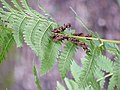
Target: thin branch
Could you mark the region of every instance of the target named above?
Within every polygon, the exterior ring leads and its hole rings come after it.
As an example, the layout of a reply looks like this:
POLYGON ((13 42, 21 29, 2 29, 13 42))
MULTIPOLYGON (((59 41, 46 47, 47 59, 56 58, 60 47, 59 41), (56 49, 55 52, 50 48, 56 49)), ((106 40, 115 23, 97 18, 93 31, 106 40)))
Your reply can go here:
POLYGON ((113 75, 113 73, 109 73, 111 74, 108 74, 103 77, 102 77, 96 81, 98 82, 104 79, 113 75))
POLYGON ((96 38, 90 37, 83 37, 70 35, 68 36, 74 38, 81 40, 92 40, 99 41, 103 43, 105 43, 103 42, 107 43, 120 44, 120 41, 116 40, 109 40, 96 38))
MULTIPOLYGON (((71 35, 67 35, 68 37, 75 38, 79 40, 93 40, 98 41, 102 43, 107 43, 120 44, 120 41, 116 40, 110 40, 97 38, 89 37, 84 37, 71 35)), ((58 34, 61 35, 65 35, 63 34, 58 34)))
MULTIPOLYGON (((105 75, 105 76, 98 79, 97 78, 97 82, 98 82, 104 79, 113 75, 113 73, 112 73, 105 75)), ((91 85, 87 86, 90 87, 91 87, 91 85)))
POLYGON ((71 7, 70 6, 71 11, 75 14, 76 18, 75 16, 76 20, 78 20, 78 21, 87 31, 87 32, 91 33, 91 30, 89 30, 85 23, 83 21, 78 15, 75 10, 71 7))

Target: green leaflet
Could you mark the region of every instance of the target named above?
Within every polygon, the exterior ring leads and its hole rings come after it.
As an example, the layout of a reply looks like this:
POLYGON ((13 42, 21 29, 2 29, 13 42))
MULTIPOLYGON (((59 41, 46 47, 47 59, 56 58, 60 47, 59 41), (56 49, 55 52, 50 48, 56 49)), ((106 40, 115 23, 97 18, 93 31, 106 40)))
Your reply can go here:
POLYGON ((79 80, 79 77, 81 73, 81 69, 83 69, 79 67, 81 66, 77 65, 77 64, 73 59, 72 63, 71 68, 70 66, 71 72, 76 82, 80 81, 79 80))
POLYGON ((120 90, 120 52, 116 52, 116 58, 113 71, 114 75, 113 74, 115 82, 117 86, 117 89, 120 90))
POLYGON ((92 75, 91 77, 90 75, 89 82, 88 81, 89 85, 93 86, 91 87, 94 88, 94 90, 101 90, 100 87, 99 83, 96 81, 94 75, 92 75))
POLYGON ((97 77, 97 83, 98 81, 101 88, 102 90, 104 87, 105 79, 103 79, 99 81, 98 80, 104 77, 104 72, 100 69, 102 68, 96 67, 94 75, 96 79, 97 77))
POLYGON ((55 26, 54 26, 53 22, 43 21, 39 21, 37 28, 36 29, 38 30, 35 30, 34 41, 35 46, 38 51, 40 57, 42 58, 43 54, 44 49, 45 50, 47 44, 49 44, 49 39, 51 35, 51 30, 53 30, 55 26))
POLYGON ((11 1, 17 9, 21 12, 23 12, 23 11, 22 7, 19 6, 21 5, 19 5, 17 0, 11 0, 11 1))
POLYGON ((2 27, 1 25, 0 30, 0 40, 1 42, 0 43, 2 43, 0 46, 0 63, 2 63, 5 57, 7 52, 11 47, 11 46, 14 42, 13 36, 12 35, 11 30, 5 27, 2 27))
POLYGON ((85 88, 89 83, 91 80, 92 79, 90 79, 95 71, 96 63, 96 59, 99 55, 100 52, 98 47, 95 46, 93 50, 90 52, 91 54, 86 56, 86 58, 83 63, 83 70, 81 71, 81 75, 79 77, 79 86, 81 89, 81 87, 85 88))
POLYGON ((22 47, 22 41, 23 43, 22 38, 22 32, 23 32, 22 28, 26 23, 25 24, 26 17, 22 15, 19 15, 19 17, 15 17, 14 20, 14 24, 13 25, 14 31, 13 32, 14 34, 13 35, 15 40, 17 44, 17 47, 22 47))
POLYGON ((32 50, 36 53, 37 56, 38 54, 38 52, 36 48, 35 49, 34 40, 35 30, 39 30, 37 29, 38 23, 39 21, 33 19, 35 18, 30 18, 32 19, 28 20, 28 22, 25 28, 24 27, 24 32, 23 33, 24 39, 28 46, 29 45, 30 46, 32 50))
POLYGON ((110 79, 108 87, 108 90, 114 90, 115 84, 115 79, 113 75, 110 79))
POLYGON ((67 78, 64 79, 64 80, 67 86, 68 90, 79 90, 78 85, 77 83, 72 80, 70 80, 67 78))
POLYGON ((5 5, 2 7, 10 11, 14 11, 14 9, 4 0, 0 0, 3 5, 5 5))
POLYGON ((107 56, 99 55, 96 61, 97 61, 97 65, 100 69, 105 71, 108 72, 113 72, 113 60, 112 62, 109 58, 105 57, 107 56))
POLYGON ((20 0, 20 2, 21 2, 24 9, 24 12, 32 17, 36 18, 37 19, 41 19, 39 18, 43 19, 46 19, 46 17, 45 17, 37 12, 38 11, 33 10, 28 4, 27 0, 20 0))
MULTIPOLYGON (((1 14, 2 16, 2 20, 9 21, 8 25, 6 26, 13 29, 13 35, 16 42, 17 43, 17 47, 21 47, 22 45, 22 39, 21 41, 22 37, 21 39, 22 36, 21 35, 22 31, 21 33, 22 29, 21 31, 22 28, 21 28, 23 24, 25 19, 23 20, 24 15, 23 15, 19 13, 15 10, 11 10, 13 11, 9 10, 9 9, 10 8, 5 8, 8 10, 10 11, 9 12, 5 11, 0 12, 3 14, 1 14)), ((3 0, 2 0, 3 4, 8 6, 9 7, 10 7, 13 8, 6 3, 8 2, 6 2, 3 0)))
POLYGON ((21 3, 24 9, 23 9, 25 13, 31 16, 32 17, 36 17, 37 19, 37 17, 31 10, 28 4, 27 0, 20 0, 21 3))
POLYGON ((59 71, 61 75, 62 78, 66 78, 65 77, 67 73, 70 68, 71 62, 72 64, 73 57, 75 53, 76 49, 76 45, 71 43, 72 42, 67 42, 65 45, 64 51, 62 53, 60 57, 60 59, 58 65, 59 71))
POLYGON ((42 64, 40 70, 40 74, 42 75, 48 72, 53 66, 56 60, 56 56, 58 55, 58 50, 60 45, 58 44, 57 44, 50 39, 48 45, 46 45, 46 49, 42 52, 45 52, 43 53, 42 64))
POLYGON ((42 90, 42 87, 41 87, 39 79, 37 74, 37 70, 34 64, 33 69, 33 70, 35 78, 35 82, 37 86, 38 89, 41 90, 42 90))
POLYGON ((57 85, 56 89, 59 90, 65 90, 64 86, 62 85, 58 82, 57 81, 57 85))

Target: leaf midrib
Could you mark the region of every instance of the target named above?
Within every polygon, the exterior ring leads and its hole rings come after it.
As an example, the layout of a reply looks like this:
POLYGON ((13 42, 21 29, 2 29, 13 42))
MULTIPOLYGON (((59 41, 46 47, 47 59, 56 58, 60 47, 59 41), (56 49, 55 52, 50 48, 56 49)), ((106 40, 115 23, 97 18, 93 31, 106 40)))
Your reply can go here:
POLYGON ((67 59, 71 51, 74 46, 74 45, 73 43, 69 50, 65 58, 64 62, 65 62, 63 66, 62 70, 64 70, 65 64, 67 61, 67 59))
POLYGON ((90 60, 90 64, 88 68, 84 78, 83 81, 84 83, 86 79, 87 78, 89 73, 92 66, 92 63, 94 59, 95 52, 97 48, 98 47, 96 47, 93 52, 92 56, 90 60))

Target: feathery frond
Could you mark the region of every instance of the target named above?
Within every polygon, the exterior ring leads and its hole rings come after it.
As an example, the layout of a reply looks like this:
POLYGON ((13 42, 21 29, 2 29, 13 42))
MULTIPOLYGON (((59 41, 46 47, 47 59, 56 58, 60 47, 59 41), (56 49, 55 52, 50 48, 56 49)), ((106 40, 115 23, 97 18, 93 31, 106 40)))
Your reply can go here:
POLYGON ((79 90, 78 85, 77 83, 72 80, 70 80, 67 78, 64 79, 64 80, 67 86, 68 90, 79 90))
POLYGON ((102 68, 96 67, 94 75, 97 80, 97 81, 99 84, 102 90, 104 88, 105 78, 101 80, 99 79, 103 78, 105 73, 100 69, 102 68))
POLYGON ((46 50, 44 51, 42 61, 41 59, 42 64, 40 70, 40 74, 42 75, 48 72, 53 66, 56 60, 56 56, 58 55, 59 44, 52 42, 52 40, 49 40, 49 44, 46 46, 46 50))
POLYGON ((32 17, 39 19, 39 18, 46 19, 46 17, 45 17, 37 12, 38 11, 33 10, 29 5, 27 1, 28 0, 20 0, 21 3, 24 9, 23 9, 25 13, 32 17))
POLYGON ((91 79, 90 79, 94 72, 95 72, 96 66, 96 59, 99 55, 100 52, 98 47, 96 45, 93 50, 90 52, 91 54, 86 56, 86 58, 83 63, 83 71, 82 69, 81 74, 79 78, 80 79, 79 82, 79 87, 83 87, 84 88, 89 84, 91 79))
POLYGON ((72 63, 71 68, 70 66, 71 72, 76 82, 80 81, 79 80, 79 77, 81 73, 81 69, 83 69, 79 67, 81 66, 77 65, 77 64, 73 59, 72 63))
POLYGON ((62 85, 58 82, 57 81, 57 85, 56 89, 59 90, 65 90, 64 86, 62 85))
POLYGON ((35 82, 37 86, 38 89, 41 90, 42 90, 42 88, 40 84, 39 79, 37 74, 37 70, 35 64, 33 67, 33 70, 35 78, 35 82))
POLYGON ((114 67, 114 71, 113 69, 114 76, 113 74, 115 81, 116 85, 118 90, 120 90, 120 52, 118 52, 117 51, 116 56, 114 67))
POLYGON ((113 60, 112 62, 109 58, 105 57, 107 56, 99 55, 96 61, 97 61, 97 66, 100 67, 98 68, 107 72, 113 72, 113 60))
POLYGON ((114 76, 112 76, 109 81, 108 90, 114 90, 115 84, 115 80, 114 76))
POLYGON ((70 69, 70 66, 72 62, 74 54, 75 54, 76 49, 76 45, 70 42, 67 42, 65 45, 64 51, 62 52, 60 58, 58 66, 59 70, 60 73, 62 78, 65 78, 66 75, 68 70, 70 69))
POLYGON ((12 35, 11 30, 3 26, 0 26, 0 42, 1 40, 0 44, 1 42, 0 49, 0 63, 2 63, 5 58, 6 54, 11 47, 11 46, 14 42, 13 36, 12 35))
POLYGON ((3 8, 4 8, 12 12, 13 11, 15 10, 4 0, 0 0, 3 6, 3 8))

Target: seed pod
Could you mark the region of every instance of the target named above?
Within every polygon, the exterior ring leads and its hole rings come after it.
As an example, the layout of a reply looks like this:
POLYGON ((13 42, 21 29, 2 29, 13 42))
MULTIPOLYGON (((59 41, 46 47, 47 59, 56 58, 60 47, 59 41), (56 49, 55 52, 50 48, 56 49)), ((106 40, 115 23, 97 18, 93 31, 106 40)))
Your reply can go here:
POLYGON ((64 35, 63 38, 68 40, 69 37, 64 35))
POLYGON ((85 34, 84 37, 92 37, 92 35, 90 34, 85 34))
POLYGON ((62 26, 58 28, 60 29, 58 30, 64 31, 64 27, 62 26))
POLYGON ((69 23, 65 25, 66 28, 70 28, 71 26, 71 24, 69 23))
POLYGON ((91 51, 88 49, 87 48, 86 53, 91 51))
POLYGON ((56 27, 54 30, 51 31, 54 32, 58 29, 56 27))
POLYGON ((78 45, 82 47, 83 46, 85 46, 85 43, 83 42, 79 42, 78 45))
POLYGON ((87 35, 90 37, 92 37, 92 34, 87 35))
POLYGON ((82 33, 75 33, 72 35, 79 36, 84 36, 84 34, 82 33))
POLYGON ((83 50, 88 49, 86 45, 82 45, 82 48, 85 49, 83 50))

